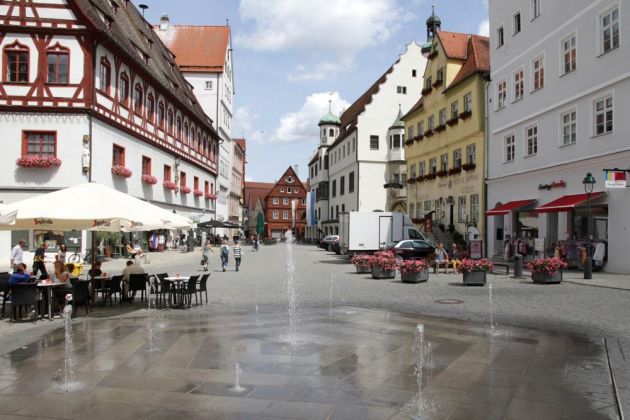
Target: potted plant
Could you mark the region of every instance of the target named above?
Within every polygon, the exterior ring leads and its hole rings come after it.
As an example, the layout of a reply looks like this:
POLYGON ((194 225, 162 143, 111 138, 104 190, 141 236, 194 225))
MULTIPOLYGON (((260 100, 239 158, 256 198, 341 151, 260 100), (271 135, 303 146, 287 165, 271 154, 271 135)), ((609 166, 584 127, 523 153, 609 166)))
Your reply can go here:
POLYGON ((204 195, 204 192, 198 189, 196 189, 193 191, 193 195, 196 197, 200 197, 204 195))
POLYGON ((487 272, 491 272, 493 269, 493 264, 491 260, 486 258, 477 260, 466 258, 461 261, 460 270, 463 274, 463 279, 464 285, 485 285, 487 272))
POLYGON ((163 187, 168 190, 174 191, 178 188, 176 183, 171 181, 164 181, 163 183, 163 187))
POLYGON ((531 272, 533 282, 539 284, 551 284, 560 283, 562 280, 562 270, 568 268, 568 264, 560 259, 555 257, 553 258, 549 258, 535 259, 528 263, 527 267, 531 272))
POLYGON ((157 182, 158 181, 156 177, 152 176, 153 175, 143 174, 141 178, 142 182, 149 185, 155 185, 157 182))
POLYGON ((211 193, 206 193, 205 196, 206 199, 212 200, 216 200, 216 198, 217 198, 215 194, 211 193))
POLYGON ((429 276, 428 265, 426 261, 417 259, 419 260, 406 260, 400 261, 398 265, 398 269, 401 275, 401 279, 403 283, 417 283, 424 282, 428 281, 429 276))
POLYGON ((376 279, 380 279, 395 278, 395 272, 397 264, 397 260, 394 254, 390 251, 379 251, 381 252, 376 252, 372 258, 371 270, 372 274, 372 278, 376 279))
POLYGON ((120 165, 114 165, 111 169, 111 170, 113 174, 124 178, 128 178, 132 176, 132 171, 124 166, 120 165))
POLYGON ((191 191, 190 187, 184 186, 183 185, 180 189, 180 192, 183 194, 189 194, 191 191))
POLYGON ((371 266, 373 257, 369 255, 363 254, 354 254, 351 259, 352 264, 354 264, 356 268, 356 272, 359 274, 371 273, 371 266))
POLYGON ((466 171, 470 171, 475 169, 476 168, 476 164, 474 163, 465 163, 467 164, 462 164, 462 168, 466 171))

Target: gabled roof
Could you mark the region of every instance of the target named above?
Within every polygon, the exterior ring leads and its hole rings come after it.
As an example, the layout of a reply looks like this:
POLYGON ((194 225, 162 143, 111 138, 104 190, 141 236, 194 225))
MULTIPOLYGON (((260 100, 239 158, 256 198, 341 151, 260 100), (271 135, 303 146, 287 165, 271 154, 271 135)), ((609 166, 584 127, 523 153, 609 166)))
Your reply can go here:
POLYGON ((469 35, 462 33, 448 32, 439 30, 441 31, 437 31, 437 36, 443 48, 447 58, 452 59, 465 60, 467 55, 467 46, 469 35))
POLYGON ((258 200, 260 200, 264 208, 265 196, 271 191, 275 184, 271 183, 245 181, 244 194, 244 201, 246 206, 251 210, 255 209, 258 200))
POLYGON ((125 55, 125 60, 134 63, 137 67, 145 70, 149 77, 159 85, 164 93, 170 93, 172 102, 179 103, 179 107, 193 114, 206 129, 218 138, 218 135, 212 126, 212 121, 203 111, 189 85, 173 59, 171 53, 153 31, 151 25, 142 16, 130 1, 117 6, 117 12, 113 13, 111 4, 106 0, 74 0, 74 4, 96 30, 99 37, 109 41, 106 46, 114 49, 116 54, 125 55))
POLYGON ((167 29, 161 30, 159 25, 154 26, 156 32, 169 49, 174 53, 176 62, 184 72, 223 73, 230 37, 230 26, 208 26, 174 25, 169 24, 167 29))
POLYGON ((488 74, 490 70, 489 49, 489 38, 487 37, 476 35, 472 35, 468 38, 467 47, 467 51, 466 58, 464 63, 455 77, 444 91, 445 92, 457 85, 471 76, 478 73, 488 74))
POLYGON ((244 153, 246 150, 246 139, 242 138, 237 138, 239 139, 233 139, 236 143, 242 150, 244 153))

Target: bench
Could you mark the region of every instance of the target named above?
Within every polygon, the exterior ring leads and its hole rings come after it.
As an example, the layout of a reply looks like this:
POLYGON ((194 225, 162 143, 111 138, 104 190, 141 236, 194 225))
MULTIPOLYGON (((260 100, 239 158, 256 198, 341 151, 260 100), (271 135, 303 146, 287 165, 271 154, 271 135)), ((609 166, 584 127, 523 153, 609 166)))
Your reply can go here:
POLYGON ((504 262, 493 262, 494 267, 492 271, 493 274, 498 274, 500 273, 495 273, 495 269, 498 267, 506 269, 505 270, 505 275, 509 275, 510 267, 510 263, 504 262))
POLYGON ((433 263, 434 273, 438 273, 440 267, 444 267, 444 273, 447 274, 449 266, 451 265, 450 262, 451 261, 445 260, 443 261, 434 261, 433 263))

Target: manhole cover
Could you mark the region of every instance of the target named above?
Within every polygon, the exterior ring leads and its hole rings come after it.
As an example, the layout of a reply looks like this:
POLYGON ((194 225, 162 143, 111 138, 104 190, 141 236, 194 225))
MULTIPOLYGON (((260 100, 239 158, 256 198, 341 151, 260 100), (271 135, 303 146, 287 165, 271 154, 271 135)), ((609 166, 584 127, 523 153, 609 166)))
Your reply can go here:
POLYGON ((451 305, 452 304, 463 304, 464 302, 463 300, 457 299, 438 299, 440 300, 435 300, 434 303, 451 305))

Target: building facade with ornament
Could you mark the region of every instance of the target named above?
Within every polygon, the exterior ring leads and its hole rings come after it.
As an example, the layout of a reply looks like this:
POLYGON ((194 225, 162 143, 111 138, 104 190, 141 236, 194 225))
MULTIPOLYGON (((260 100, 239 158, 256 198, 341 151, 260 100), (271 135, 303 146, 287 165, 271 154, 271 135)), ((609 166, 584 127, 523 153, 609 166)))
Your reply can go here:
MULTIPOLYGON (((230 186, 228 200, 228 221, 236 225, 241 226, 243 221, 244 197, 244 185, 246 161, 246 141, 243 137, 239 139, 233 139, 231 144, 232 152, 230 160, 231 164, 231 171, 230 186)), ((230 237, 238 232, 242 231, 241 227, 230 229, 230 237)))
POLYGON ((422 96, 405 117, 407 170, 407 208, 410 216, 426 234, 437 242, 444 242, 448 247, 452 241, 461 242, 463 238, 480 239, 484 228, 483 206, 485 186, 484 179, 485 111, 485 87, 489 72, 489 39, 482 36, 442 31, 440 18, 433 13, 427 20, 427 41, 423 47, 424 54, 429 58, 424 74, 424 85, 422 96))
MULTIPOLYGON (((234 218, 231 201, 238 192, 231 190, 233 171, 241 171, 241 162, 231 162, 234 155, 234 145, 232 139, 233 104, 235 88, 233 73, 233 59, 231 39, 231 28, 227 25, 222 26, 178 25, 170 23, 169 15, 162 15, 159 25, 154 27, 155 31, 168 48, 174 53, 175 61, 180 68, 186 80, 191 86, 197 100, 207 115, 213 120, 215 129, 220 137, 220 143, 218 161, 218 175, 216 189, 216 214, 207 216, 225 222, 234 218)), ((217 233, 230 233, 218 228, 217 233)))
POLYGON ((265 223, 265 237, 278 239, 284 236, 287 230, 293 229, 295 237, 303 237, 305 232, 306 222, 306 205, 307 187, 302 183, 293 167, 289 167, 275 183, 264 199, 265 223))
POLYGON ((373 84, 338 118, 331 114, 324 117, 320 122, 320 144, 309 164, 311 192, 316 194, 314 210, 316 214, 316 228, 309 230, 309 234, 339 234, 339 214, 352 211, 383 211, 398 207, 388 200, 388 188, 396 178, 401 179, 405 177, 404 153, 403 149, 404 135, 400 127, 392 127, 392 122, 396 121, 399 112, 405 113, 411 108, 419 96, 422 88, 422 74, 426 61, 418 44, 411 42, 391 67, 373 84), (396 140, 396 133, 401 137, 396 140))
MULTIPOLYGON (((219 137, 179 69, 172 54, 163 44, 130 1, 98 0, 58 1, 54 3, 26 2, 16 0, 3 2, 0 17, 0 64, 3 70, 0 88, 0 123, 5 164, 0 169, 0 202, 9 203, 85 182, 98 182, 186 216, 196 216, 203 212, 214 212, 214 188, 216 184, 219 137)), ((3 232, 0 247, 3 253, 21 238, 30 239, 29 244, 46 239, 65 240, 60 232, 3 232)), ((72 238, 68 245, 85 246, 86 233, 72 238)))
POLYGON ((630 261, 627 257, 627 240, 630 229, 630 190, 622 183, 621 188, 607 189, 605 181, 606 169, 628 169, 630 165, 630 119, 625 118, 624 111, 630 108, 630 73, 628 69, 630 38, 624 27, 630 20, 630 11, 621 1, 611 0, 503 1, 492 0, 490 4, 491 60, 491 80, 488 98, 489 136, 487 193, 489 254, 514 255, 514 244, 525 243, 526 258, 533 254, 560 255, 573 267, 580 269, 585 265, 587 242, 590 234, 594 267, 617 273, 630 273, 630 261), (596 182, 590 197, 590 222, 587 190, 583 182, 590 172, 596 182))

